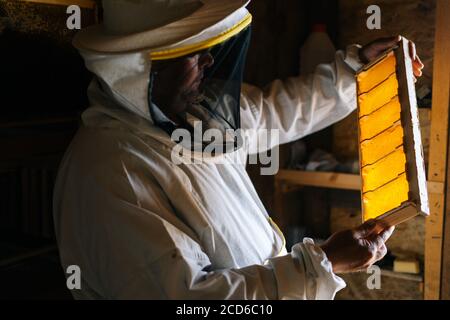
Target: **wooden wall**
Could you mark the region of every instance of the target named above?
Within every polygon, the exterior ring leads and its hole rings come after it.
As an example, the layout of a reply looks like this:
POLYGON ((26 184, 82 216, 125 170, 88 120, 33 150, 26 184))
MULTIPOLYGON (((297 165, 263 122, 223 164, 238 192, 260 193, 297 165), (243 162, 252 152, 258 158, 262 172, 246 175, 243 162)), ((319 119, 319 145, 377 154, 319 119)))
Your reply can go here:
MULTIPOLYGON (((7 234, 21 234, 34 236, 38 238, 53 238, 52 205, 52 190, 59 162, 78 127, 78 116, 88 104, 86 90, 91 77, 84 67, 84 62, 70 43, 74 33, 66 28, 66 7, 11 0, 0 0, 0 68, 3 81, 0 114, 0 191, 0 229, 7 231, 1 235, 7 234)), ((82 26, 89 25, 95 20, 93 10, 82 9, 82 26)))

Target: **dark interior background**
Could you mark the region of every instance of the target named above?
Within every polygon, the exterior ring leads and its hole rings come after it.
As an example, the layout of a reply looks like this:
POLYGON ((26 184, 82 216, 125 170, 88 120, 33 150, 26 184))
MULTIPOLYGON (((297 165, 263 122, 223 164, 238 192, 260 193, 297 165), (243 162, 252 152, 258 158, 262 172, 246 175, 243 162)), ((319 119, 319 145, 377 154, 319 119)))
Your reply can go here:
MULTIPOLYGON (((63 271, 60 266, 54 236, 52 216, 52 199, 53 185, 59 162, 78 126, 80 113, 88 106, 86 89, 91 77, 78 53, 69 45, 74 32, 66 29, 66 7, 7 0, 0 0, 0 73, 1 79, 0 102, 0 284, 0 298, 59 299, 72 299, 66 288, 63 271)), ((288 0, 253 0, 249 8, 254 17, 252 42, 247 60, 245 81, 262 87, 275 79, 299 75, 299 51, 310 31, 312 23, 326 23, 328 33, 336 48, 342 48, 351 43, 365 43, 378 37, 400 33, 414 39, 426 65, 426 72, 419 84, 431 87, 431 75, 434 23, 434 0, 378 0, 383 10, 383 30, 369 32, 365 27, 365 10, 371 1, 332 0, 310 1, 288 0)), ((305 235, 324 238, 340 227, 349 225, 359 218, 359 193, 330 191, 312 187, 284 195, 289 207, 289 225, 302 227, 305 235)), ((309 152, 318 148, 334 153, 340 159, 357 159, 356 128, 355 114, 342 122, 304 139, 309 152)), ((247 169, 270 214, 274 211, 274 181, 272 176, 259 176, 259 166, 251 165, 247 169)), ((417 221, 404 229, 412 242, 411 249, 398 241, 401 248, 423 258, 423 221, 417 221)), ((387 291, 384 297, 405 298, 420 298, 419 283, 399 283, 387 291)), ((96 14, 94 10, 82 9, 82 28, 96 22, 96 14)), ((341 298, 368 297, 354 288, 350 288, 341 298)), ((281 165, 285 166, 289 158, 290 145, 281 148, 281 165)))

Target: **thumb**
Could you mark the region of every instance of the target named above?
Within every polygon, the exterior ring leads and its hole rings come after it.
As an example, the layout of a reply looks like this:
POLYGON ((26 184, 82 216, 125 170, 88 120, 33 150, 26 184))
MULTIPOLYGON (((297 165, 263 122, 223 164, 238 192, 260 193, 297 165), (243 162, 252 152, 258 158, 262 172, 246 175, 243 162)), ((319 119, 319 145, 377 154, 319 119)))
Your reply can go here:
POLYGON ((386 242, 390 237, 393 233, 395 229, 394 225, 389 227, 384 229, 379 235, 382 238, 383 242, 386 242))
POLYGON ((381 248, 384 244, 390 237, 396 228, 393 226, 389 226, 391 227, 386 227, 378 233, 372 233, 366 237, 366 239, 373 243, 377 248, 381 248))

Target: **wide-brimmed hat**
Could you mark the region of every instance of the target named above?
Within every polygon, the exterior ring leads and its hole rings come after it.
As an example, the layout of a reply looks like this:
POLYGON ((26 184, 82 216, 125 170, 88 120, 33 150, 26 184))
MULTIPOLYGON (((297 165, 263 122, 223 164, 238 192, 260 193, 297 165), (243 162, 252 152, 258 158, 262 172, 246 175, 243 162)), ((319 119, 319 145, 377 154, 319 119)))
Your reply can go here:
POLYGON ((187 53, 186 49, 180 49, 181 47, 190 48, 202 42, 217 38, 231 30, 234 34, 250 23, 251 17, 245 7, 250 0, 103 0, 103 23, 85 28, 76 35, 73 42, 74 46, 82 50, 87 50, 102 53, 122 53, 146 50, 158 52, 180 51, 179 55, 187 53))

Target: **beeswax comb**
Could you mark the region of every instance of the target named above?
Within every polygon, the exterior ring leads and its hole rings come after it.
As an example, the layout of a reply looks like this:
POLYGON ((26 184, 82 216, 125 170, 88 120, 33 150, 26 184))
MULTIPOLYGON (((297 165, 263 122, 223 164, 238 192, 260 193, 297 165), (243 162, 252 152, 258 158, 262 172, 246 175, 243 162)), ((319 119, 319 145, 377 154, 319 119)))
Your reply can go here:
POLYGON ((356 75, 357 88, 359 149, 362 186, 361 194, 362 212, 362 220, 377 219, 383 220, 389 225, 395 225, 419 214, 429 215, 429 210, 427 189, 417 105, 412 64, 408 51, 408 40, 403 37, 398 46, 387 52, 375 61, 363 67, 356 75))

